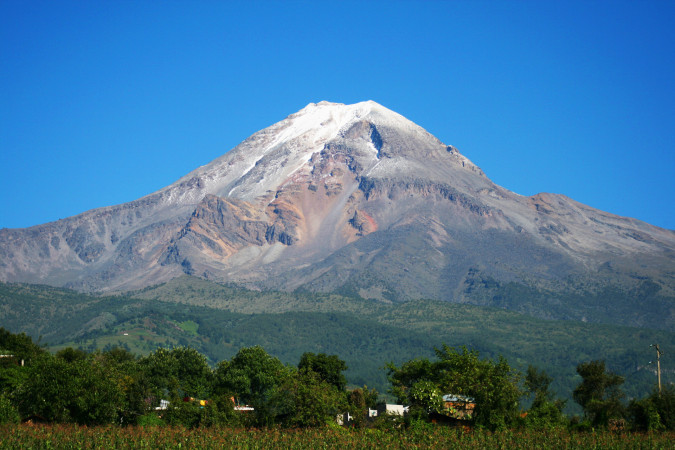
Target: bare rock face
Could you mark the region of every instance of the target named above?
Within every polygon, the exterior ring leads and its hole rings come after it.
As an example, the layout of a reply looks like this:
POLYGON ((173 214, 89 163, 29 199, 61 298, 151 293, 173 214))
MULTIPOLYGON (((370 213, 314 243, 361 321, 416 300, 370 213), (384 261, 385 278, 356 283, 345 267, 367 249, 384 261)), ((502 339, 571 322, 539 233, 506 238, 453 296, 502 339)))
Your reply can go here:
POLYGON ((64 285, 83 290, 106 291, 135 289, 186 274, 272 289, 343 290, 379 300, 394 301, 425 297, 503 307, 549 317, 582 319, 589 314, 596 320, 621 308, 607 303, 611 290, 649 300, 650 308, 627 301, 624 315, 675 322, 675 232, 596 210, 561 195, 543 194, 525 198, 496 185, 454 147, 446 145, 405 118, 373 102, 346 105, 323 102, 309 106, 250 137, 229 152, 157 192, 130 203, 93 210, 68 219, 24 229, 0 229, 0 280, 64 285), (635 311, 652 310, 651 317, 635 311))
POLYGON ((353 216, 349 222, 357 231, 358 229, 358 234, 361 236, 369 234, 377 230, 377 224, 374 219, 365 212, 364 211, 356 210, 353 216))
POLYGON ((162 265, 179 264, 183 267, 183 271, 188 274, 194 274, 194 268, 191 259, 220 261, 225 262, 234 254, 247 247, 273 244, 277 242, 290 246, 297 238, 297 224, 300 218, 290 205, 280 202, 269 210, 269 214, 250 203, 242 200, 222 198, 209 194, 199 204, 186 224, 172 241, 160 259, 162 265))

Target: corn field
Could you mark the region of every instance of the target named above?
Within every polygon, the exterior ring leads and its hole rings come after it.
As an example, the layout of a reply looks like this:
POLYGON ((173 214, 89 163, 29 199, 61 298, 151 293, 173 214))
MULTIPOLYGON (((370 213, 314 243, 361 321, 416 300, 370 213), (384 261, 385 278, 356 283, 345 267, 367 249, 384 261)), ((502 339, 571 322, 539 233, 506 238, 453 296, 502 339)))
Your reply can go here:
POLYGON ((672 449, 675 441, 675 433, 614 433, 606 431, 598 432, 571 432, 563 429, 543 431, 514 431, 492 432, 436 426, 402 430, 354 429, 331 427, 316 429, 256 429, 157 427, 84 427, 72 425, 5 425, 0 428, 0 449, 79 449, 115 448, 126 449, 191 449, 230 448, 253 449, 284 448, 293 449, 384 448, 391 449, 440 448, 444 449, 463 448, 505 448, 538 449, 545 448, 568 449, 618 448, 643 449, 672 449))

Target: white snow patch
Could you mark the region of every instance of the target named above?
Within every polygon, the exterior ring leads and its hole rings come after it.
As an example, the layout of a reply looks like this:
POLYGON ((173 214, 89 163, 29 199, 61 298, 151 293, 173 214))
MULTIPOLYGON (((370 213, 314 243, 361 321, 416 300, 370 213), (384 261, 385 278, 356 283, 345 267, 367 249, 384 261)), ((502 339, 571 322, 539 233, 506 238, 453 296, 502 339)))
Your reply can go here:
POLYGON ((289 177, 296 173, 299 170, 307 165, 312 158, 314 154, 315 153, 309 153, 302 158, 297 166, 293 169, 292 169, 288 175, 289 177))

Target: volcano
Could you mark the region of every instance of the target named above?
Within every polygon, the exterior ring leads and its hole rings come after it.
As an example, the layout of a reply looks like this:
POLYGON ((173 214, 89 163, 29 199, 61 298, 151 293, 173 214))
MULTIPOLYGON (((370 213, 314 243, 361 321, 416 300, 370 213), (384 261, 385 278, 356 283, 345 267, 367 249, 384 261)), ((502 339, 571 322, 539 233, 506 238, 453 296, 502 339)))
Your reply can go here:
POLYGON ((256 133, 220 157, 156 192, 129 203, 91 210, 70 218, 28 228, 0 230, 0 280, 65 286, 83 291, 113 292, 138 289, 188 275, 260 289, 342 292, 378 301, 391 302, 425 298, 487 305, 528 312, 542 317, 613 321, 628 324, 675 324, 675 232, 592 208, 562 195, 542 193, 527 198, 494 184, 481 170, 452 146, 445 144, 406 118, 372 101, 348 105, 324 102, 313 104, 256 133))

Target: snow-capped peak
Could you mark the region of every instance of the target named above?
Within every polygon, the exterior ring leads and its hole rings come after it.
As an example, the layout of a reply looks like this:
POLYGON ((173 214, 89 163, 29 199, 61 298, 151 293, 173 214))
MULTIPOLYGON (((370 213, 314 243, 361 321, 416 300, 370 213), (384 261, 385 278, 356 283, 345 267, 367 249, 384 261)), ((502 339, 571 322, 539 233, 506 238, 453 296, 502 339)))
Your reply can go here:
POLYGON ((391 125, 405 123, 408 125, 413 124, 409 120, 372 100, 369 100, 349 105, 324 101, 317 103, 311 103, 296 113, 288 117, 288 119, 305 118, 301 121, 308 125, 321 126, 325 126, 332 122, 339 129, 354 122, 362 119, 367 116, 381 124, 387 124, 391 125))
POLYGON ((316 132, 316 139, 330 139, 335 137, 339 131, 352 123, 361 119, 368 115, 375 109, 386 109, 371 100, 350 105, 322 101, 318 103, 311 103, 301 110, 296 113, 289 116, 286 120, 290 122, 288 127, 283 130, 278 136, 275 142, 283 142, 303 134, 309 131, 316 132))
MULTIPOLYGON (((327 143, 339 137, 358 122, 366 121, 377 127, 400 130, 409 136, 440 143, 423 129, 397 113, 370 100, 349 105, 324 101, 309 104, 299 111, 249 137, 235 148, 210 163, 195 170, 164 190, 169 194, 166 198, 167 203, 194 204, 207 194, 251 200, 275 189, 280 181, 287 180, 308 164, 314 154, 322 151, 327 143), (185 190, 178 186, 189 186, 185 190)), ((399 170, 404 164, 397 159, 387 166, 378 165, 378 171, 399 170)), ((364 167, 372 168, 379 159, 379 151, 373 147, 373 153, 364 167)))

